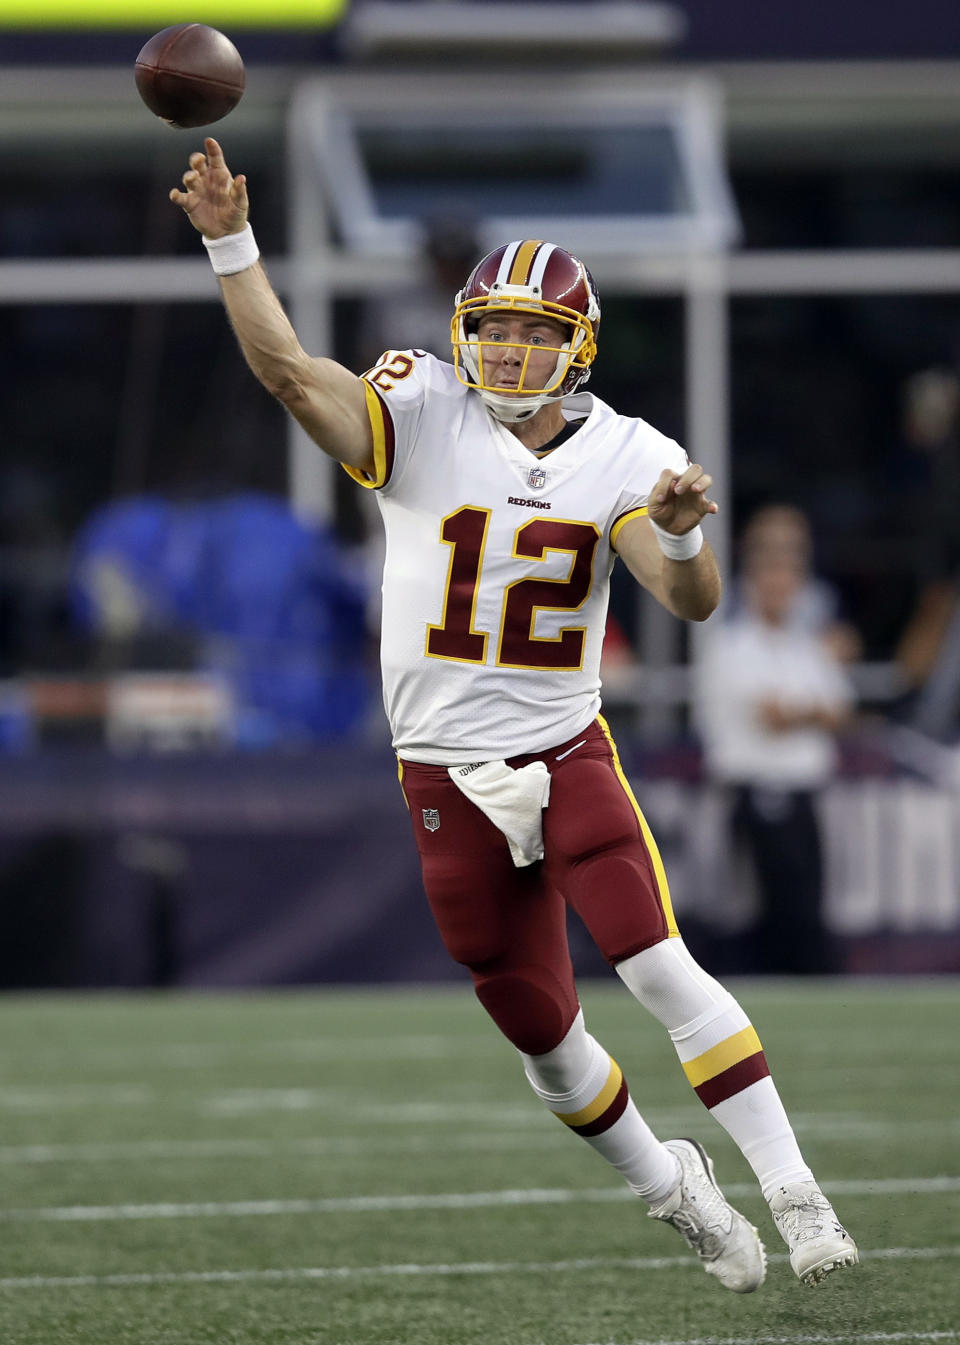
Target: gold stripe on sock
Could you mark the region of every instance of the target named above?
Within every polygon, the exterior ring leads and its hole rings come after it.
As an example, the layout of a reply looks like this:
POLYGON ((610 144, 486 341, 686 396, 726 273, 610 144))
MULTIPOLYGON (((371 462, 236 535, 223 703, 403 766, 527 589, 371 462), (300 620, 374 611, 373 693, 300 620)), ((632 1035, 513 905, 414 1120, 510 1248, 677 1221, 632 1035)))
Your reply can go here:
POLYGON ((623 1081, 622 1073, 617 1063, 610 1057, 610 1070, 606 1081, 601 1090, 589 1104, 578 1111, 571 1113, 554 1112, 567 1126, 578 1127, 589 1124, 603 1114, 617 1096, 623 1081))
POLYGON ((682 1065, 689 1082, 694 1088, 750 1056, 762 1051, 762 1046, 755 1030, 751 1024, 725 1039, 705 1052, 682 1065))

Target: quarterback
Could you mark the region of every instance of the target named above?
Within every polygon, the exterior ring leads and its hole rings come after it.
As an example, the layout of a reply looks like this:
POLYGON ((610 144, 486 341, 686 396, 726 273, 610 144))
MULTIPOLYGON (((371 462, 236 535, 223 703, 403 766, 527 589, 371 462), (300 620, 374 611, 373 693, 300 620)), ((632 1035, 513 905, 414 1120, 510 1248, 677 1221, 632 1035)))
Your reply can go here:
POLYGON ((455 299, 451 364, 417 350, 390 350, 362 377, 303 350, 257 258, 243 175, 232 176, 217 141, 208 139, 170 195, 203 236, 233 328, 251 370, 325 452, 377 498, 386 533, 381 644, 384 698, 431 909, 450 955, 470 971, 480 1003, 518 1052, 530 1086, 547 1108, 613 1166, 656 1218, 679 1230, 708 1273, 734 1293, 755 1291, 765 1279, 766 1257, 757 1229, 722 1196, 707 1153, 692 1139, 659 1140, 640 1116, 619 1066, 587 1030, 579 1003, 565 933, 566 905, 573 908, 630 992, 667 1029, 688 1082, 750 1163, 800 1281, 811 1286, 859 1256, 799 1150, 756 1031, 734 997, 692 959, 678 931, 658 849, 623 773, 600 707, 599 667, 611 572, 616 558, 677 618, 704 621, 720 600, 720 576, 700 524, 716 507, 707 494, 712 480, 679 446, 642 421, 621 416, 582 389, 595 356, 601 306, 589 271, 564 248, 539 240, 511 241, 480 261, 455 299))

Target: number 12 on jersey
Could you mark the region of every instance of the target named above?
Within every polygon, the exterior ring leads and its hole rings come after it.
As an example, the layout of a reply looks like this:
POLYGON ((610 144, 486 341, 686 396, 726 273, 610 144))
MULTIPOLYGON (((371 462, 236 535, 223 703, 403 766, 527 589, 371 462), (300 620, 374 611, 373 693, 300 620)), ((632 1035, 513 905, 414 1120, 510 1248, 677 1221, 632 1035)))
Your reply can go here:
MULTIPOLYGON (((576 612, 589 596, 593 574, 593 561, 600 535, 596 524, 534 517, 518 527, 514 537, 513 558, 545 562, 548 552, 563 552, 572 555, 568 576, 558 579, 527 576, 505 586, 497 644, 497 666, 534 669, 575 670, 582 666, 585 626, 564 626, 555 637, 533 635, 537 614, 542 611, 576 612)), ((471 663, 486 663, 490 632, 475 629, 476 607, 491 510, 466 505, 442 520, 440 539, 451 548, 441 624, 428 626, 426 648, 427 656, 471 663)))

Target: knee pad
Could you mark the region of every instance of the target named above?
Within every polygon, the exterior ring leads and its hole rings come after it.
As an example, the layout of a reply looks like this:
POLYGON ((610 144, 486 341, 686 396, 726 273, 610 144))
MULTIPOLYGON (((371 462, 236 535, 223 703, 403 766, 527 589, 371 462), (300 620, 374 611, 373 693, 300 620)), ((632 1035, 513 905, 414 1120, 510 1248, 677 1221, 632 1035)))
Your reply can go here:
POLYGON ((570 1030, 579 1010, 575 994, 571 994, 546 968, 525 967, 503 972, 484 973, 474 972, 475 991, 483 1007, 502 1032, 523 1054, 536 1056, 548 1053, 558 1046, 570 1030))

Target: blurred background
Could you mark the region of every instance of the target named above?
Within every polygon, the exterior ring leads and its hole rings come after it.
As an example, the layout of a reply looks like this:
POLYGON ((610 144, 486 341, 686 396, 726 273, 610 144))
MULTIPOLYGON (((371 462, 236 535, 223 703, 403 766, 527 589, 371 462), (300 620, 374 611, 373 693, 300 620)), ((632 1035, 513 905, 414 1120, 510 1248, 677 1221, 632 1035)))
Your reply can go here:
MULTIPOLYGON (((630 778, 661 845, 687 941, 716 972, 952 973, 960 966, 960 15, 933 0, 812 0, 800 10, 749 0, 614 3, 457 0, 212 0, 206 5, 13 0, 0 20, 0 987, 240 986, 457 978, 430 924, 380 703, 376 655, 379 525, 366 500, 295 428, 244 368, 195 233, 166 197, 205 132, 170 131, 139 102, 132 75, 137 52, 154 30, 185 19, 212 23, 234 38, 248 66, 242 104, 214 129, 234 171, 247 174, 259 246, 305 346, 364 370, 386 346, 446 352, 453 295, 480 254, 513 236, 549 237, 583 256, 599 284, 604 312, 591 391, 679 439, 714 476, 721 513, 709 531, 728 578, 724 607, 704 628, 684 629, 615 572, 604 700, 630 778)), ((571 929, 581 973, 604 974, 580 929, 571 929)))

